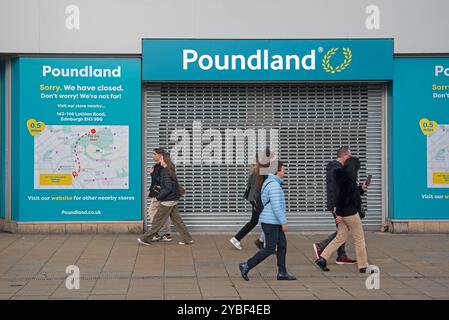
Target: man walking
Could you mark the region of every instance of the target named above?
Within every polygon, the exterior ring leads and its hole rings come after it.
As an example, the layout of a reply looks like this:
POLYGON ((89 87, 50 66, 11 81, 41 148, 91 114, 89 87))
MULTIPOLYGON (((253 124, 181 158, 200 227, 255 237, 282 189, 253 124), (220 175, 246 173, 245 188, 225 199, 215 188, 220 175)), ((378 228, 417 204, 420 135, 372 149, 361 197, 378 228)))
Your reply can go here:
MULTIPOLYGON (((157 163, 153 166, 148 168, 148 170, 151 176, 151 184, 148 197, 151 199, 150 205, 148 211, 152 224, 159 207, 160 203, 156 198, 160 192, 160 187, 161 181, 160 172, 162 168, 160 163, 161 163, 165 150, 162 148, 154 148, 152 155, 153 160, 157 163)), ((168 241, 172 241, 171 232, 171 219, 167 218, 161 230, 163 231, 163 235, 156 234, 153 239, 153 241, 158 241, 160 240, 170 242, 168 241)))
POLYGON ((242 277, 247 281, 249 280, 248 276, 248 272, 272 254, 276 253, 278 270, 277 280, 296 280, 296 277, 287 273, 286 264, 286 260, 287 242, 285 233, 288 229, 286 214, 286 209, 284 193, 281 187, 285 173, 284 164, 279 161, 278 164, 276 174, 269 174, 262 187, 261 192, 262 203, 264 207, 259 217, 265 237, 265 247, 260 250, 250 259, 246 262, 240 263, 239 266, 242 277))
MULTIPOLYGON (((347 159, 349 159, 352 155, 350 148, 345 146, 340 148, 337 152, 337 158, 327 164, 326 171, 326 182, 327 204, 327 210, 331 212, 335 220, 336 217, 336 210, 337 190, 337 186, 335 174, 335 170, 340 169, 343 167, 347 159)), ((317 259, 319 258, 321 254, 328 245, 337 235, 337 230, 325 239, 319 242, 313 244, 314 251, 317 259)), ((337 249, 337 256, 336 263, 341 265, 344 264, 355 264, 356 260, 351 259, 346 255, 345 246, 345 242, 337 249)))

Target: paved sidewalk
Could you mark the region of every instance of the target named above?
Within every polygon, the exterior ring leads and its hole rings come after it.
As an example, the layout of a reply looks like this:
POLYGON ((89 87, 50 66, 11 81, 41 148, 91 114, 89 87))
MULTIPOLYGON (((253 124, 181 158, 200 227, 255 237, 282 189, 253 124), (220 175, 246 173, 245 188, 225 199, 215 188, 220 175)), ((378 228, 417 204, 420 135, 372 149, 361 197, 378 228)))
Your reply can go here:
MULTIPOLYGON (((229 242, 230 235, 194 235, 195 244, 190 246, 179 246, 176 240, 170 243, 156 243, 149 247, 137 245, 136 236, 128 235, 21 235, 0 233, 0 299, 315 299, 449 299, 449 235, 437 234, 394 235, 387 233, 368 232, 366 236, 370 263, 380 267, 380 290, 368 290, 365 285, 366 275, 359 274, 355 266, 338 266, 333 261, 329 262, 330 272, 323 273, 313 264, 314 256, 311 243, 322 238, 325 233, 288 233, 288 247, 287 260, 289 271, 298 277, 298 281, 276 281, 276 261, 274 256, 270 257, 256 269, 250 272, 250 282, 241 279, 237 264, 257 252, 253 242, 257 235, 249 235, 242 243, 245 249, 239 252, 229 242), (77 265, 80 269, 80 290, 68 290, 65 284, 67 275, 64 271, 68 265, 77 265)), ((350 256, 355 257, 353 246, 351 242, 347 246, 350 256)))

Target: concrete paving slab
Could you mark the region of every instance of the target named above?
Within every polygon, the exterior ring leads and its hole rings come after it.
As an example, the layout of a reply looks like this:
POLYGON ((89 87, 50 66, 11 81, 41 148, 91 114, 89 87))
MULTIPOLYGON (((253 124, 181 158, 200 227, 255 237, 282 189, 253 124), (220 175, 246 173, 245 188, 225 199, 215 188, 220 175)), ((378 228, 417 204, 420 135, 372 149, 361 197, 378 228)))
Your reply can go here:
MULTIPOLYGON (((367 290, 365 284, 368 275, 358 274, 356 266, 337 266, 333 258, 328 262, 332 272, 321 272, 314 264, 313 242, 323 237, 327 233, 289 233, 287 260, 289 272, 299 277, 297 281, 276 281, 276 256, 271 256, 249 273, 250 281, 243 281, 237 265, 258 252, 253 243, 258 234, 250 234, 242 242, 244 250, 236 250, 229 242, 230 235, 194 235, 196 244, 189 246, 180 246, 174 241, 170 243, 156 243, 150 247, 138 246, 135 235, 22 235, 0 234, 0 299, 28 298, 33 299, 178 299, 295 299, 449 299, 449 257, 447 250, 449 239, 446 235, 408 234, 397 235, 373 232, 366 232, 369 262, 380 267, 380 290, 367 290), (81 289, 75 291, 65 288, 65 268, 70 264, 80 267, 81 289)), ((348 255, 355 256, 351 239, 347 244, 348 255)))

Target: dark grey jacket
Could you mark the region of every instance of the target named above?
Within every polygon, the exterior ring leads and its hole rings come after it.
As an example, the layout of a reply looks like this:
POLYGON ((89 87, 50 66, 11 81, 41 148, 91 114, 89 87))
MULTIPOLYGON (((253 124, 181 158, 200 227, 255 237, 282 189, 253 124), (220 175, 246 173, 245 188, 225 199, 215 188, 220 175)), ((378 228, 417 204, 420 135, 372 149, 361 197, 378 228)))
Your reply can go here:
MULTIPOLYGON (((257 188, 257 174, 253 173, 248 177, 247 184, 244 198, 249 201, 254 207, 255 204, 256 208, 263 208, 260 195, 261 188, 257 188)), ((266 180, 267 176, 263 176, 263 182, 266 180)))
POLYGON ((149 198, 154 198, 157 196, 158 196, 160 189, 160 171, 162 168, 162 166, 158 163, 154 165, 154 170, 152 174, 151 172, 151 183, 149 191, 149 198))
POLYGON ((178 200, 181 196, 180 192, 179 191, 179 186, 178 182, 173 179, 170 174, 168 170, 162 167, 161 166, 160 173, 160 192, 156 199, 160 201, 171 201, 178 200))
POLYGON ((332 212, 334 207, 336 207, 337 201, 337 187, 335 174, 335 170, 344 167, 341 163, 336 160, 333 160, 327 164, 326 171, 326 186, 327 202, 327 206, 326 204, 327 210, 328 210, 332 212))
POLYGON ((245 195, 245 199, 251 202, 252 201, 256 201, 259 195, 259 193, 256 189, 256 178, 257 178, 256 174, 252 173, 248 178, 247 182, 245 195))

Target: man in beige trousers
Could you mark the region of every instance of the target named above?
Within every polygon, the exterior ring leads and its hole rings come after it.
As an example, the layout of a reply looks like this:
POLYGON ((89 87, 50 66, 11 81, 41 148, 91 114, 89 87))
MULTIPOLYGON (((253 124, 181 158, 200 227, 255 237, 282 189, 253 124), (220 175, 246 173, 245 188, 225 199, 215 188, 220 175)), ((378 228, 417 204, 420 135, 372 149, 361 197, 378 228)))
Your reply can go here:
POLYGON ((363 216, 362 209, 361 195, 363 194, 366 188, 366 182, 363 187, 357 185, 357 177, 360 166, 359 158, 353 157, 347 159, 342 169, 335 170, 337 185, 336 217, 335 221, 338 226, 337 236, 327 246, 315 262, 323 271, 330 271, 327 267, 327 262, 334 252, 346 241, 349 229, 351 231, 355 246, 357 264, 360 273, 372 273, 376 272, 374 266, 369 265, 368 260, 364 234, 361 218, 363 216))
MULTIPOLYGON (((150 173, 151 177, 151 184, 148 197, 151 199, 150 204, 148 211, 152 225, 154 222, 154 217, 158 210, 160 203, 156 198, 160 191, 160 175, 161 165, 160 163, 165 152, 163 148, 157 148, 153 150, 152 157, 156 164, 153 166, 148 168, 148 172, 150 173)), ((163 226, 161 230, 162 236, 159 233, 154 236, 152 241, 158 241, 160 240, 170 242, 168 241, 172 241, 171 232, 171 226, 172 222, 169 216, 164 222, 163 220, 163 226)))

